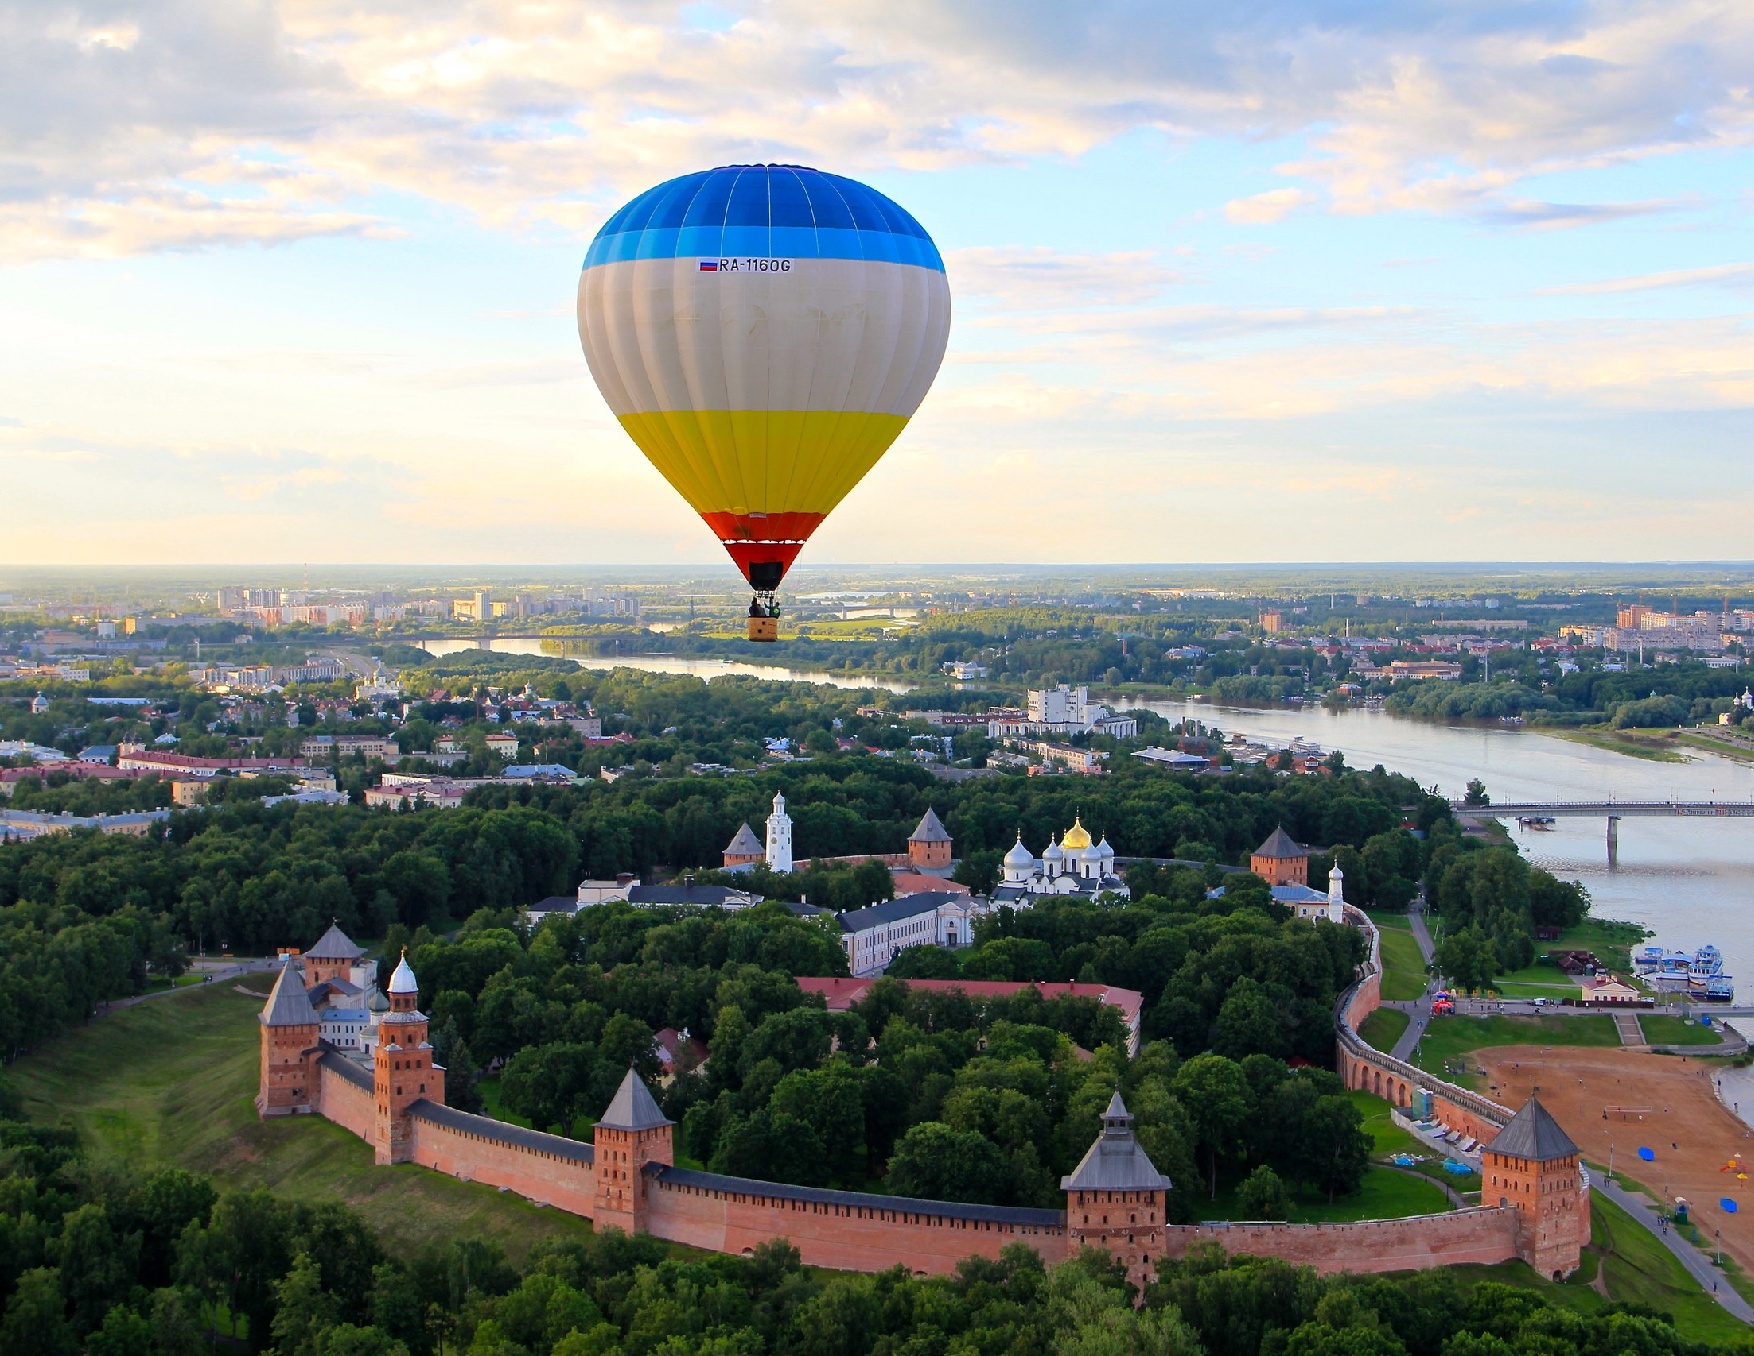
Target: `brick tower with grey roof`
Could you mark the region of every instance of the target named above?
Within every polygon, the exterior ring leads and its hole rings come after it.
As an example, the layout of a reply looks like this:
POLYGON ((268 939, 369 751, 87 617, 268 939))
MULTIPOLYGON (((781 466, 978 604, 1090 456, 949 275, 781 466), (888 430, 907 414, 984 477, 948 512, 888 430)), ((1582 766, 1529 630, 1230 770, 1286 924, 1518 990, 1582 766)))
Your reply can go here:
POLYGON ((933 809, 929 807, 908 841, 908 858, 914 869, 923 871, 940 870, 952 866, 952 838, 933 809))
POLYGON ((594 1128, 595 1229, 613 1225, 629 1233, 647 1232, 646 1164, 674 1166, 673 1123, 664 1117, 643 1079, 630 1067, 615 1095, 594 1128))
POLYGON ((1159 1173, 1134 1135, 1133 1120, 1117 1090, 1102 1117, 1103 1129, 1072 1173, 1061 1180, 1061 1187, 1067 1194, 1067 1226, 1073 1244, 1102 1248, 1125 1264, 1129 1282, 1141 1289, 1155 1279, 1155 1264, 1166 1252, 1166 1194, 1173 1184, 1159 1173))
POLYGON ((1250 871, 1268 882, 1269 886, 1298 885, 1308 887, 1308 866, 1309 850, 1297 844, 1280 825, 1250 856, 1250 871))
POLYGON ((308 988, 332 979, 348 980, 352 967, 365 953, 338 927, 338 921, 332 921, 331 926, 318 941, 300 957, 304 968, 304 982, 308 988))
POLYGON ((320 1054, 320 1020, 310 1001, 300 972, 289 956, 284 962, 258 1019, 260 1027, 260 1057, 259 1090, 255 1102, 260 1118, 310 1113, 316 1109, 317 1094, 315 1058, 320 1054))
POLYGON ((1589 1230, 1587 1205, 1583 1197, 1578 1147, 1533 1094, 1483 1151, 1481 1202, 1518 1211, 1518 1252, 1541 1276, 1559 1280, 1577 1268, 1589 1230))
POLYGON ((724 868, 740 867, 762 862, 765 857, 765 845, 756 836, 748 823, 744 822, 724 850, 722 864, 724 868))

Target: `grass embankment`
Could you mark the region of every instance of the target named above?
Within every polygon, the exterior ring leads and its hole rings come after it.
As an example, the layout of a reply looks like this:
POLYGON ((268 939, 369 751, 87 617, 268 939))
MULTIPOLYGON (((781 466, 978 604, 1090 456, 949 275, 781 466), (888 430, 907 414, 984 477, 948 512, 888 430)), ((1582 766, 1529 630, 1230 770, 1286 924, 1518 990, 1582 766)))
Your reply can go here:
POLYGON ((1754 761, 1754 747, 1745 736, 1732 736, 1726 732, 1721 734, 1713 733, 1723 727, 1705 727, 1675 732, 1677 742, 1711 754, 1742 762, 1754 761))
POLYGON ((1428 979, 1424 958, 1413 935, 1406 915, 1377 911, 1369 915, 1378 927, 1383 970, 1381 997, 1390 1001, 1411 1001, 1425 992, 1428 979))
POLYGON ((1669 729, 1611 729, 1605 726, 1570 728, 1536 726, 1531 728, 1540 734, 1651 761, 1676 763, 1692 761, 1686 756, 1669 746, 1677 732, 1669 729))
POLYGON ((1477 1087, 1474 1064, 1465 1057, 1480 1048, 1511 1045, 1615 1047, 1620 1043, 1612 1017, 1594 1014, 1579 1016, 1491 1017, 1450 1016, 1433 1018, 1416 1049, 1414 1063, 1428 1071, 1441 1074, 1466 1087, 1477 1087))
POLYGON ((1749 1328, 1720 1307, 1657 1237, 1601 1193, 1591 1192, 1591 1237, 1588 1251, 1599 1259, 1602 1285, 1611 1300, 1646 1304, 1673 1315, 1679 1329, 1695 1339, 1718 1342, 1747 1338, 1749 1328))
POLYGON ((1407 1013, 1397 1009, 1379 1007, 1373 1011, 1359 1024, 1358 1033, 1373 1048, 1386 1053, 1392 1051, 1395 1044, 1408 1027, 1411 1018, 1407 1013))
POLYGON ((290 1199, 340 1200, 356 1208, 375 1229, 416 1248, 465 1236, 492 1238, 519 1258, 537 1241, 589 1232, 589 1221, 554 1210, 538 1209, 513 1194, 453 1179, 414 1165, 376 1168, 371 1147, 340 1127, 314 1115, 259 1122, 252 1102, 257 1088, 259 998, 242 995, 227 983, 143 1003, 69 1032, 12 1066, 11 1076, 34 1120, 73 1126, 98 1155, 146 1172, 170 1164, 205 1173, 231 1188, 266 1187, 290 1199))
POLYGON ((1591 1192, 1591 1239, 1584 1249, 1579 1270, 1562 1283, 1551 1283, 1520 1262, 1453 1268, 1465 1283, 1495 1282, 1539 1291, 1555 1303, 1584 1314, 1600 1313, 1610 1303, 1642 1303, 1672 1315, 1679 1330, 1690 1339, 1713 1342, 1733 1342, 1748 1337, 1748 1327, 1722 1309, 1655 1237, 1614 1204, 1591 1192))
POLYGON ((1723 1037, 1715 1026, 1710 1027, 1678 1017, 1641 1012, 1636 1017, 1647 1043, 1653 1045, 1713 1046, 1723 1044, 1723 1037))

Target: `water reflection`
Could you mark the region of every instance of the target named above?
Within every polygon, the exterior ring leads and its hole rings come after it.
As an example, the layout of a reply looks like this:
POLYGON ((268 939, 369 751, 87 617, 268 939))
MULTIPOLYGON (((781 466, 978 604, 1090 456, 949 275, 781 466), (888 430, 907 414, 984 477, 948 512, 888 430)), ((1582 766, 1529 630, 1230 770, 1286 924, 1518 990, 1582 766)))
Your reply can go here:
MULTIPOLYGON (((740 675, 774 681, 790 681, 820 684, 847 690, 881 690, 899 694, 913 690, 914 685, 896 680, 840 675, 825 671, 802 670, 724 660, 659 656, 606 656, 582 653, 582 646, 568 646, 563 638, 523 638, 493 638, 486 647, 497 653, 566 657, 586 668, 605 671, 620 667, 658 673, 685 674, 705 679, 729 675, 740 675)), ((485 648, 475 640, 436 640, 421 641, 421 647, 436 657, 485 648)))

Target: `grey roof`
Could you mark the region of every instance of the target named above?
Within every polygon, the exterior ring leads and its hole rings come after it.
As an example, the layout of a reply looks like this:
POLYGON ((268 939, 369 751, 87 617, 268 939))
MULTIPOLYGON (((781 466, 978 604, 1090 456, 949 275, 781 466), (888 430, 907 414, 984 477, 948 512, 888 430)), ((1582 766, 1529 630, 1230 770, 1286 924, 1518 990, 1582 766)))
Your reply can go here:
POLYGON ((319 1025, 319 1019, 309 1000, 301 975, 293 964, 285 963, 282 967, 259 1018, 261 1025, 278 1026, 319 1025))
POLYGON ((1531 1095, 1500 1133, 1485 1146, 1488 1152, 1529 1161, 1548 1161, 1577 1155, 1580 1150, 1535 1096, 1531 1095))
POLYGON ((909 840, 911 842, 950 842, 951 837, 932 808, 928 808, 909 840))
POLYGON ((324 1052, 317 1061, 320 1066, 334 1071, 357 1087, 370 1091, 373 1087, 373 1074, 359 1062, 325 1045, 324 1052))
POLYGON ((577 896, 562 896, 550 896, 529 906, 527 912, 534 914, 575 914, 580 907, 577 896))
POLYGON ((964 900, 969 897, 951 892, 927 891, 903 896, 861 909, 840 914, 838 919, 842 932, 855 932, 935 910, 942 904, 951 900, 964 900))
POLYGON ((331 926, 319 940, 304 955, 309 958, 328 960, 353 960, 363 956, 363 950, 352 942, 333 921, 331 926))
POLYGON ((1061 1180, 1061 1189, 1066 1191, 1149 1190, 1167 1190, 1173 1184, 1158 1172, 1134 1136, 1131 1118, 1117 1089, 1103 1117, 1104 1129, 1072 1173, 1061 1180))
POLYGON ((630 1067, 610 1104, 596 1124, 607 1128, 634 1131, 652 1129, 673 1124, 661 1112, 643 1080, 630 1067))
POLYGON ((1065 1213, 1055 1210, 991 1206, 812 1188, 754 1180, 648 1163, 643 1170, 665 1183, 784 1200, 792 1200, 873 1210, 890 1210, 922 1215, 1054 1228, 1065 1227, 1065 1213))
POLYGON ((594 1146, 578 1141, 505 1123, 489 1117, 471 1114, 425 1099, 419 1099, 409 1106, 411 1115, 449 1128, 500 1142, 508 1143, 578 1162, 594 1163, 594 1146))
POLYGON ((764 844, 756 837, 748 823, 744 822, 724 850, 724 856, 762 856, 765 852, 764 844))
POLYGON ((1284 859, 1310 856, 1308 850, 1299 845, 1279 825, 1271 836, 1256 849, 1252 855, 1273 859, 1284 859))
POLYGON ((748 892, 725 886, 676 886, 638 885, 629 889, 628 900, 632 904, 671 905, 723 906, 728 902, 748 897, 748 892))
POLYGON ((801 901, 797 902, 788 901, 784 903, 786 909, 793 914, 800 917, 812 917, 826 914, 831 911, 801 901))
POLYGON ((1275 902, 1282 904, 1309 903, 1318 903, 1325 904, 1329 902, 1329 894, 1301 885, 1272 886, 1270 893, 1275 902))

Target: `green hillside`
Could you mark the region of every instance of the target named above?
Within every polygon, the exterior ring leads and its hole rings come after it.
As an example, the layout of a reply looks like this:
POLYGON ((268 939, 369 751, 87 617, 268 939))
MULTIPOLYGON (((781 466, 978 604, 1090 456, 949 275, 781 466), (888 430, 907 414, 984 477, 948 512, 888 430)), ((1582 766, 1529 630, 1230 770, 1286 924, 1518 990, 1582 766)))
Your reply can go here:
POLYGON ((516 1259, 540 1240, 589 1232, 590 1222, 479 1184, 463 1183, 415 1166, 375 1167, 370 1147, 336 1125, 315 1116, 260 1122, 255 1115, 260 997, 247 996, 226 984, 148 1001, 68 1032, 12 1066, 10 1076, 35 1120, 73 1125, 97 1153, 142 1169, 171 1164, 210 1174, 229 1187, 267 1187, 285 1196, 343 1201, 359 1210, 376 1230, 416 1246, 463 1237, 493 1237, 516 1259))

